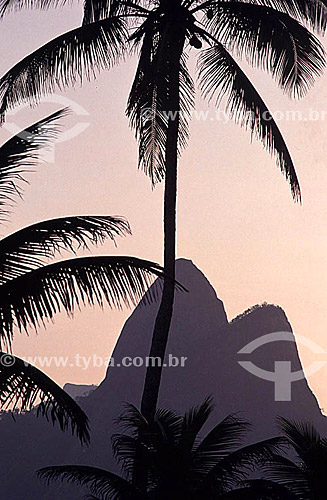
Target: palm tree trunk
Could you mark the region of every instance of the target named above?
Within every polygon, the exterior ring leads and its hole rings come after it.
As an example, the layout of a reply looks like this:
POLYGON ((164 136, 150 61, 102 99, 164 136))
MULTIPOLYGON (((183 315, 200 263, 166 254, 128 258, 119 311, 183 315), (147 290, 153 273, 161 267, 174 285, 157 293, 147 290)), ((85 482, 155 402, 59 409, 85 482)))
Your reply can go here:
POLYGON ((157 315, 154 328, 150 353, 150 359, 161 358, 160 366, 148 366, 145 381, 141 405, 142 414, 149 420, 153 418, 156 410, 162 373, 162 365, 164 360, 173 311, 175 288, 175 263, 176 241, 176 216, 177 182, 178 144, 180 101, 180 86, 179 82, 180 62, 184 44, 184 35, 176 28, 171 38, 169 65, 170 65, 170 77, 169 95, 167 99, 169 116, 166 145, 166 168, 164 202, 164 268, 168 279, 164 280, 161 302, 157 315))

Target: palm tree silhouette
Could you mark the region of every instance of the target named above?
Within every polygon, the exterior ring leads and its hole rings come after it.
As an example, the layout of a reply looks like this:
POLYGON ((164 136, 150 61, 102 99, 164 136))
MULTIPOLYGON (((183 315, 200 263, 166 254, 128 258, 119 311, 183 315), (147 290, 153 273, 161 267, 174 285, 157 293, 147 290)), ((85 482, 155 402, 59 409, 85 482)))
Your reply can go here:
MULTIPOLYGON (((135 305, 143 296, 154 277, 163 278, 163 269, 154 263, 133 257, 119 256, 92 256, 61 260, 49 264, 47 260, 56 258, 63 250, 75 253, 77 249, 86 249, 90 243, 96 245, 108 238, 113 239, 131 233, 128 222, 121 217, 99 216, 73 216, 48 220, 28 226, 0 240, 0 404, 2 408, 29 410, 38 402, 37 413, 59 423, 63 431, 70 427, 83 443, 89 441, 88 421, 86 416, 72 398, 40 370, 2 350, 10 351, 15 330, 26 331, 50 320, 63 309, 70 316, 75 309, 87 304, 103 306, 106 302, 111 308, 135 305)), ((8 218, 8 208, 14 201, 15 195, 21 195, 21 183, 27 170, 35 164, 39 149, 47 145, 57 134, 56 121, 66 114, 68 110, 61 110, 17 134, 0 147, 0 207, 2 220, 8 218)), ((153 298, 150 291, 149 299, 153 298)))
POLYGON ((293 422, 283 418, 279 419, 280 426, 293 452, 290 456, 295 456, 295 459, 291 459, 279 454, 274 454, 273 460, 266 466, 268 477, 272 479, 288 489, 295 499, 308 500, 322 500, 326 498, 326 479, 327 457, 327 439, 322 437, 314 426, 310 423, 298 422, 293 422))
POLYGON ((211 398, 207 398, 200 406, 191 409, 182 416, 170 410, 158 409, 153 420, 149 421, 132 405, 127 405, 120 421, 128 433, 114 435, 112 441, 114 454, 122 466, 125 477, 121 477, 106 470, 80 465, 69 465, 45 467, 37 472, 38 476, 49 483, 54 480, 65 481, 89 487, 92 494, 89 498, 133 500, 149 498, 159 500, 170 498, 177 500, 207 499, 254 500, 285 500, 288 496, 282 496, 286 489, 269 481, 253 480, 242 484, 250 472, 273 456, 280 449, 281 439, 277 437, 239 448, 250 425, 234 415, 229 415, 217 425, 201 440, 200 435, 213 409, 211 398), (139 466, 148 471, 146 493, 141 493, 132 481, 135 460, 140 460, 139 466))
MULTIPOLYGON (((225 96, 228 113, 236 122, 250 130, 276 158, 277 163, 290 185, 295 200, 301 200, 300 187, 290 153, 279 129, 263 100, 233 56, 244 59, 251 65, 269 72, 282 90, 291 96, 302 97, 321 73, 325 63, 324 51, 319 41, 311 31, 326 31, 327 8, 321 0, 230 0, 86 0, 84 4, 84 17, 82 26, 61 35, 21 60, 0 79, 1 112, 3 117, 7 110, 22 102, 36 102, 44 95, 58 88, 91 78, 100 70, 110 68, 131 52, 139 51, 139 59, 127 106, 127 112, 139 143, 139 165, 151 178, 154 184, 165 178, 164 211, 164 270, 174 279, 175 262, 177 175, 178 157, 188 138, 188 122, 194 103, 194 83, 187 66, 188 50, 203 48, 198 59, 199 86, 204 96, 216 99, 217 105, 225 96)), ((164 359, 173 310, 174 296, 173 281, 166 280, 154 329, 150 356, 164 359)), ((153 417, 157 403, 162 367, 160 363, 148 367, 142 400, 141 411, 149 418, 153 417)), ((31 5, 46 8, 59 5, 57 0, 27 2, 22 0, 0 0, 0 12, 2 16, 8 12, 31 5)))

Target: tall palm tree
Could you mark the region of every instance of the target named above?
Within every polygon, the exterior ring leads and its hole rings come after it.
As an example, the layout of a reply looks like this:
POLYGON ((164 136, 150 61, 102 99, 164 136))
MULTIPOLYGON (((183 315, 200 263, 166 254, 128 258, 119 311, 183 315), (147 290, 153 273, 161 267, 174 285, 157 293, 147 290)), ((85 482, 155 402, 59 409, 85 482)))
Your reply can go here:
POLYGON ((269 481, 253 480, 243 484, 249 473, 276 453, 281 445, 281 438, 274 438, 239 448, 250 425, 234 415, 229 415, 211 430, 204 438, 199 437, 212 411, 212 400, 208 397, 202 404, 190 410, 183 416, 169 410, 157 410, 153 421, 149 421, 132 405, 128 405, 121 418, 121 422, 128 433, 114 435, 112 439, 114 454, 122 465, 125 476, 121 477, 106 470, 93 467, 76 465, 53 466, 44 468, 38 471, 38 475, 49 483, 55 479, 88 486, 93 496, 87 498, 114 499, 147 499, 165 500, 169 498, 177 500, 207 499, 236 500, 286 500, 285 489, 269 481), (146 491, 141 493, 133 483, 132 476, 136 459, 141 467, 149 471, 147 478, 146 491))
MULTIPOLYGON (((134 306, 147 290, 152 278, 163 276, 162 268, 157 264, 133 257, 119 256, 92 256, 61 260, 48 264, 49 259, 57 258, 63 250, 75 253, 77 249, 86 249, 90 243, 96 245, 108 238, 113 239, 131 233, 128 222, 121 217, 99 216, 72 216, 48 220, 27 226, 0 240, 0 407, 5 408, 29 410, 37 403, 37 413, 58 422, 63 431, 70 427, 83 443, 89 441, 88 421, 86 415, 70 396, 41 371, 20 359, 10 355, 13 337, 16 330, 27 331, 31 328, 36 329, 40 323, 44 324, 62 310, 71 316, 75 309, 87 304, 103 306, 105 302, 111 307, 134 306)), ((13 203, 15 195, 21 195, 21 183, 24 179, 24 174, 35 164, 39 149, 47 145, 56 135, 56 121, 65 114, 67 110, 61 110, 22 131, 0 147, 0 214, 2 219, 8 218, 8 206, 13 203)))
POLYGON ((267 466, 268 477, 272 479, 288 489, 293 495, 295 499, 308 500, 325 500, 327 492, 326 476, 327 464, 327 439, 321 436, 315 427, 311 423, 293 422, 282 418, 279 420, 281 429, 288 441, 293 452, 291 456, 296 458, 291 459, 279 454, 274 454, 273 460, 267 466))
MULTIPOLYGON (((325 64, 324 50, 312 31, 325 32, 327 18, 325 0, 86 0, 84 4, 84 17, 82 26, 59 36, 20 61, 0 79, 0 111, 4 117, 7 110, 22 102, 36 102, 45 94, 94 76, 99 70, 110 68, 128 54, 138 50, 139 59, 127 106, 127 112, 139 142, 139 165, 151 178, 153 184, 165 178, 164 211, 164 267, 167 274, 174 278, 175 262, 177 172, 178 157, 188 138, 188 122, 194 103, 194 83, 187 66, 188 53, 192 49, 199 50, 198 65, 199 86, 204 96, 216 99, 217 106, 225 96, 227 109, 234 120, 249 129, 275 157, 278 165, 289 183, 295 201, 301 200, 300 187, 290 153, 279 129, 262 98, 235 59, 244 59, 253 66, 269 72, 282 90, 291 96, 302 97, 321 73, 325 64)), ((173 310, 174 292, 172 281, 166 280, 164 284, 161 302, 155 324, 150 356, 164 359, 173 310)), ((148 368, 141 406, 143 414, 150 418, 154 416, 160 384, 162 363, 148 368)), ((0 0, 0 15, 29 5, 45 8, 58 6, 58 1, 0 0)))

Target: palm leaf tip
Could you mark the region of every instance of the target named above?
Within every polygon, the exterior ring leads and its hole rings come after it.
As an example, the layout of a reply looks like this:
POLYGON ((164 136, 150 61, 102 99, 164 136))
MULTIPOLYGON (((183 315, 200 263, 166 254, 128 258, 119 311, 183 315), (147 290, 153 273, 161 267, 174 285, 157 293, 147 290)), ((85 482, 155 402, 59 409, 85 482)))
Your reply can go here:
POLYGON ((296 451, 300 456, 306 454, 308 450, 313 449, 316 445, 320 445, 323 441, 318 431, 311 423, 304 421, 292 421, 287 419, 283 417, 278 417, 277 422, 279 427, 285 436, 287 442, 291 444, 296 451))
POLYGON ((67 88, 85 80, 92 80, 99 71, 109 69, 123 57, 127 34, 124 20, 117 17, 110 17, 72 30, 57 37, 24 58, 6 73, 0 80, 0 97, 2 114, 22 103, 37 104, 43 96, 53 93, 56 88, 67 88))
POLYGON ((11 206, 16 196, 22 196, 22 190, 20 184, 25 181, 24 174, 37 164, 40 150, 47 147, 57 136, 60 130, 60 126, 57 121, 69 113, 69 108, 64 108, 52 114, 21 131, 10 139, 0 147, 0 211, 5 219, 8 210, 1 207, 5 205, 11 206))
POLYGON ((262 0, 261 3, 270 5, 277 10, 288 14, 302 23, 303 21, 307 24, 317 33, 322 34, 325 32, 327 23, 327 7, 324 0, 269 0, 269 2, 262 0))
POLYGON ((53 481, 60 481, 89 487, 93 496, 90 498, 94 498, 95 495, 104 498, 120 498, 137 499, 141 500, 139 496, 131 483, 115 474, 109 471, 94 467, 81 465, 66 465, 62 466, 53 466, 42 468, 36 472, 38 478, 45 482, 48 486, 53 481))
POLYGON ((116 237, 131 234, 129 223, 122 217, 98 216, 82 216, 64 217, 43 221, 24 228, 8 236, 0 241, 0 284, 6 282, 43 265, 45 259, 53 258, 63 250, 70 251, 74 253, 79 249, 88 249, 89 243, 96 245, 102 244, 109 237, 116 245, 116 237))
POLYGON ((26 8, 35 8, 45 10, 52 8, 57 8, 61 7, 66 4, 67 0, 36 0, 38 1, 32 0, 0 0, 0 19, 4 17, 4 16, 13 12, 16 12, 26 8))
POLYGON ((232 453, 242 442, 246 433, 248 432, 250 425, 249 423, 239 418, 235 415, 231 414, 224 419, 209 432, 199 444, 195 451, 195 460, 194 471, 198 472, 202 470, 212 471, 224 457, 229 457, 228 453, 232 453))
POLYGON ((292 196, 295 201, 301 201, 301 190, 292 158, 279 128, 262 98, 246 75, 223 45, 217 42, 215 46, 202 51, 198 61, 199 83, 203 95, 210 100, 215 98, 218 107, 225 96, 227 111, 232 119, 238 124, 250 130, 251 136, 255 136, 263 145, 268 152, 275 157, 277 165, 290 185, 292 196))
POLYGON ((191 408, 184 416, 184 424, 186 428, 193 427, 194 424, 200 425, 202 427, 209 417, 214 410, 213 397, 208 395, 201 404, 191 408))
POLYGON ((60 125, 57 121, 71 113, 69 107, 65 107, 51 114, 39 121, 22 130, 1 146, 0 153, 1 171, 12 166, 21 165, 22 161, 28 160, 33 161, 35 158, 35 154, 39 148, 43 147, 48 145, 50 141, 56 138, 60 130, 60 125))
POLYGON ((127 256, 104 256, 100 257, 81 257, 61 261, 41 267, 9 281, 1 285, 0 308, 0 339, 10 347, 15 327, 21 330, 28 331, 30 327, 37 329, 40 323, 44 324, 63 309, 69 315, 73 315, 74 311, 84 305, 98 305, 102 308, 105 303, 111 308, 118 308, 136 306, 146 293, 146 302, 151 302, 157 298, 152 292, 150 286, 155 278, 164 279, 165 275, 163 268, 157 264, 150 261, 127 256))
POLYGON ((72 434, 77 436, 80 440, 82 444, 88 444, 90 439, 88 418, 84 412, 74 400, 60 387, 51 379, 36 367, 15 356, 10 356, 6 353, 0 351, 0 360, 5 360, 12 359, 11 363, 2 361, 0 364, 0 406, 4 409, 8 408, 13 411, 18 410, 21 412, 31 411, 35 408, 36 416, 43 416, 53 424, 58 423, 62 431, 66 431, 70 428, 72 434))
POLYGON ((270 72, 284 91, 294 97, 303 97, 314 83, 316 78, 321 74, 325 66, 325 54, 322 44, 303 24, 288 14, 275 9, 268 3, 264 5, 260 2, 224 2, 220 8, 219 12, 208 24, 208 28, 214 36, 219 38, 220 42, 240 56, 244 56, 250 64, 270 72))

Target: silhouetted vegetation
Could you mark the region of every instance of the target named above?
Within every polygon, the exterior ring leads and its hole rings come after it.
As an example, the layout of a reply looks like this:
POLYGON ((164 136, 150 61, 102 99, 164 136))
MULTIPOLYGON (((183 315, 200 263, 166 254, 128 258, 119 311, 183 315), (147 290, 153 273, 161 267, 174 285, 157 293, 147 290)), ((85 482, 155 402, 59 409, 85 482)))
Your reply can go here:
MULTIPOLYGON (((158 264, 133 257, 117 256, 86 257, 62 260, 49 264, 49 259, 55 259, 63 250, 75 253, 77 249, 87 249, 90 243, 94 245, 131 233, 128 222, 122 218, 106 216, 73 216, 48 220, 28 226, 0 240, 0 407, 23 411, 31 410, 37 402, 37 415, 42 415, 53 422, 58 422, 62 430, 70 428, 84 443, 89 441, 88 419, 76 402, 53 381, 38 369, 18 358, 9 355, 3 349, 11 349, 15 330, 27 331, 32 328, 37 329, 40 323, 45 324, 63 309, 70 316, 75 309, 87 304, 103 306, 106 302, 110 307, 135 306, 147 290, 154 277, 163 278, 163 271, 158 264)), ((66 114, 67 110, 61 110, 23 130, 0 147, 0 204, 2 219, 8 218, 8 206, 12 205, 15 195, 21 195, 21 183, 24 179, 24 175, 36 162, 39 150, 55 138, 57 131, 56 121, 66 114)))
POLYGON ((203 437, 203 430, 213 409, 211 399, 207 398, 200 406, 191 409, 182 416, 170 410, 157 410, 154 420, 150 422, 132 405, 127 405, 119 421, 127 433, 114 435, 112 439, 113 451, 123 470, 125 476, 120 476, 105 470, 90 466, 68 465, 47 467, 38 471, 38 475, 48 483, 57 480, 88 486, 93 496, 87 498, 134 500, 146 498, 160 500, 174 499, 179 500, 219 499, 252 500, 286 500, 288 492, 283 487, 267 480, 249 480, 248 476, 272 458, 279 452, 282 441, 277 437, 243 447, 240 447, 251 425, 234 415, 229 415, 203 437), (136 466, 147 472, 145 492, 140 491, 133 481, 133 474, 136 459, 140 462, 136 466))
MULTIPOLYGON (((136 48, 139 55, 138 65, 127 104, 127 113, 139 143, 139 165, 154 183, 165 181, 164 206, 164 274, 158 265, 135 258, 91 257, 45 265, 42 258, 54 257, 60 245, 71 251, 73 241, 93 242, 125 232, 129 227, 109 217, 78 217, 58 229, 58 220, 30 227, 0 243, 0 254, 10 255, 3 267, 2 298, 0 303, 1 335, 7 346, 11 344, 14 325, 26 329, 52 317, 62 308, 70 314, 78 303, 109 303, 110 307, 136 303, 146 289, 152 275, 163 277, 164 281, 161 301, 154 328, 150 357, 164 359, 173 311, 175 284, 176 214, 178 158, 188 139, 188 123, 194 106, 195 86, 187 65, 189 49, 201 50, 198 57, 197 74, 202 95, 219 103, 224 97, 230 117, 250 131, 274 157, 290 186, 294 200, 301 200, 300 186, 290 153, 279 128, 258 92, 235 59, 244 59, 252 66, 268 71, 282 90, 292 97, 302 97, 322 72, 325 62, 324 48, 312 32, 324 33, 326 26, 326 9, 323 2, 311 0, 266 0, 219 2, 212 0, 158 0, 150 1, 89 0, 84 3, 83 25, 55 38, 20 61, 0 79, 1 115, 3 120, 8 110, 23 102, 38 102, 44 95, 93 76, 99 70, 111 68, 136 48), (1 253, 1 243, 10 249, 1 253)), ((156 410, 163 363, 148 367, 140 412, 130 405, 122 420, 133 435, 114 436, 113 443, 115 454, 122 463, 127 479, 91 467, 61 466, 44 469, 40 474, 48 480, 59 478, 91 486, 93 494, 106 498, 162 498, 283 499, 297 495, 301 500, 322 499, 322 484, 315 474, 308 450, 304 453, 298 439, 315 442, 317 453, 324 457, 325 443, 309 428, 295 429, 294 424, 283 422, 283 429, 299 456, 300 464, 293 464, 293 473, 299 469, 299 480, 293 488, 285 474, 286 464, 278 453, 279 438, 243 448, 237 448, 247 424, 230 415, 199 442, 197 438, 212 409, 208 400, 182 417, 166 410, 156 410), (265 479, 248 481, 239 487, 255 461, 269 464, 270 472, 279 480, 280 486, 265 479), (135 470, 141 470, 140 478, 135 482, 135 470)), ((25 410, 40 396, 45 415, 51 410, 65 430, 68 421, 57 387, 49 390, 50 380, 17 360, 10 370, 1 368, 2 400, 11 402, 14 397, 25 410)), ((0 15, 30 5, 45 8, 44 1, 0 0, 0 15)), ((75 413, 69 416, 73 430, 80 422, 75 413)), ((78 434, 87 440, 86 422, 78 434)), ((58 6, 57 0, 48 0, 45 7, 58 6)))
MULTIPOLYGON (((290 184, 294 200, 300 200, 300 187, 290 153, 277 124, 259 94, 233 56, 247 59, 248 64, 268 71, 284 91, 291 96, 303 97, 325 66, 325 55, 321 44, 311 31, 324 32, 326 28, 326 7, 322 2, 310 0, 278 0, 267 3, 263 0, 251 2, 217 2, 213 0, 165 0, 144 2, 139 0, 133 2, 97 0, 91 0, 84 3, 83 25, 56 38, 27 56, 12 68, 0 79, 1 112, 4 117, 7 110, 23 102, 38 102, 42 96, 59 88, 92 78, 98 70, 111 68, 136 48, 139 52, 139 62, 128 100, 127 113, 139 143, 139 165, 150 177, 154 184, 165 178, 164 215, 164 269, 169 279, 164 281, 162 298, 154 330, 150 356, 164 358, 173 310, 175 258, 177 174, 178 156, 188 140, 188 123, 194 104, 194 84, 187 65, 188 49, 200 50, 197 67, 200 88, 204 97, 216 99, 217 104, 225 96, 230 117, 250 130, 276 158, 277 164, 290 184)), ((161 366, 149 366, 147 373, 142 401, 142 412, 151 419, 155 413, 161 377, 161 366)), ((26 1, 7 0, 1 4, 1 15, 29 5, 26 1)), ((43 7, 43 2, 34 1, 31 5, 43 7)), ((59 3, 50 0, 47 5, 57 7, 59 3)))
POLYGON ((325 500, 327 495, 326 477, 327 463, 327 438, 321 436, 317 430, 312 424, 305 422, 294 422, 281 418, 279 421, 281 430, 285 436, 289 444, 290 448, 288 455, 274 454, 273 460, 265 467, 268 473, 267 476, 276 482, 288 489, 295 499, 306 500, 325 500))
POLYGON ((229 322, 234 323, 240 320, 241 320, 247 316, 260 309, 263 309, 272 308, 281 310, 283 313, 283 309, 279 306, 275 304, 269 304, 266 302, 262 302, 264 303, 254 305, 250 307, 235 317, 229 322))

